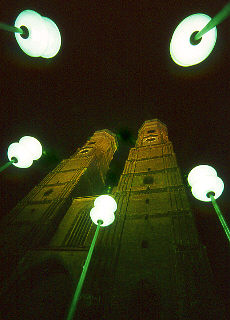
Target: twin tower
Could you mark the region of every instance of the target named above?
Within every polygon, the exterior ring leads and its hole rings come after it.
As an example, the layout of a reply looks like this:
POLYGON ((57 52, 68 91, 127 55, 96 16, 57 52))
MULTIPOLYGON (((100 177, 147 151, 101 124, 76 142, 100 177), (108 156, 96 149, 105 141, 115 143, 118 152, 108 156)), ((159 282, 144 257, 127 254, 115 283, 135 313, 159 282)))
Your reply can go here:
MULTIPOLYGON (((140 129, 135 147, 131 149, 118 185, 111 192, 118 205, 113 224, 101 230, 91 262, 76 313, 76 319, 125 320, 171 320, 224 319, 223 311, 212 287, 212 277, 204 246, 200 243, 172 145, 168 139, 167 128, 160 120, 151 120, 145 122, 140 129)), ((96 227, 91 221, 89 214, 96 196, 101 194, 109 166, 117 147, 116 136, 108 130, 95 131, 91 138, 68 159, 64 160, 51 172, 1 221, 0 241, 1 265, 1 319, 65 319, 74 291, 82 270, 96 227)))

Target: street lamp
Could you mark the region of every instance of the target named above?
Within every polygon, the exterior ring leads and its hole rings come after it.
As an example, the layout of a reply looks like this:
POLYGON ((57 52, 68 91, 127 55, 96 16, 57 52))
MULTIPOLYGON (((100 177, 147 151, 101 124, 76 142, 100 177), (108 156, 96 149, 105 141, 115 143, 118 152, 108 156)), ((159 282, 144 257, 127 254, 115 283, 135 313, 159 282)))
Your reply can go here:
POLYGON ((8 151, 7 153, 9 161, 4 165, 0 168, 0 172, 7 168, 8 167, 12 164, 17 167, 22 168, 27 168, 31 166, 34 160, 38 160, 41 157, 42 153, 42 147, 40 143, 36 138, 29 136, 25 136, 20 139, 18 143, 13 143, 8 147, 8 151))
POLYGON ((191 191, 194 197, 199 200, 207 202, 211 201, 221 223, 227 237, 230 242, 230 231, 225 220, 217 203, 216 200, 222 193, 224 189, 224 184, 221 178, 218 177, 216 171, 213 167, 206 165, 199 165, 191 170, 188 176, 188 182, 191 187, 191 191))
POLYGON ((178 25, 173 34, 170 44, 170 54, 175 63, 181 66, 186 67, 194 65, 199 63, 206 59, 212 51, 215 45, 217 36, 217 31, 216 26, 226 19, 230 14, 230 3, 229 3, 212 19, 207 15, 199 13, 191 15, 186 18, 178 25))
POLYGON ((76 289, 74 294, 70 308, 68 313, 67 320, 72 320, 74 316, 77 305, 85 278, 89 265, 95 245, 101 225, 103 227, 110 225, 114 221, 115 217, 114 212, 116 211, 117 207, 116 201, 112 197, 108 195, 102 195, 95 199, 94 203, 94 207, 90 210, 90 216, 92 220, 97 226, 91 245, 88 254, 76 289))
POLYGON ((60 48, 61 44, 61 36, 58 28, 56 24, 50 19, 46 17, 43 17, 38 13, 32 10, 25 10, 20 13, 16 19, 14 26, 9 26, 3 23, 0 23, 0 29, 6 30, 15 33, 16 40, 23 51, 28 55, 32 57, 36 57, 51 58, 55 56, 58 52, 60 48))

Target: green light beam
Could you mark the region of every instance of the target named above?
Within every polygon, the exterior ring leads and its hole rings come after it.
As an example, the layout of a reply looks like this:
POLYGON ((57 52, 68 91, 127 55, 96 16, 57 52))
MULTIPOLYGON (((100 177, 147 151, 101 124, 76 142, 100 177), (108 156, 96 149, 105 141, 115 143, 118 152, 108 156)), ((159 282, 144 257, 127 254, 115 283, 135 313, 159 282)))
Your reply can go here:
POLYGON ((230 243, 230 231, 225 220, 217 203, 213 195, 214 194, 210 194, 209 197, 210 197, 214 208, 222 225, 222 226, 229 241, 230 243))
POLYGON ((230 3, 228 3, 215 17, 211 19, 205 27, 195 35, 194 39, 197 40, 198 40, 206 33, 219 24, 223 21, 228 17, 229 17, 230 13, 230 3))
POLYGON ((67 320, 72 320, 74 316, 81 292, 82 288, 85 278, 89 265, 92 255, 101 225, 104 222, 101 220, 99 220, 98 223, 92 242, 86 259, 78 284, 74 294, 67 318, 67 320))
POLYGON ((24 34, 22 33, 24 33, 22 29, 20 28, 16 28, 18 27, 8 25, 4 23, 1 23, 0 21, 0 29, 11 32, 16 33, 24 34))
POLYGON ((0 167, 0 172, 1 172, 7 168, 14 163, 18 162, 17 161, 17 159, 16 158, 12 158, 12 160, 8 162, 4 165, 0 167))

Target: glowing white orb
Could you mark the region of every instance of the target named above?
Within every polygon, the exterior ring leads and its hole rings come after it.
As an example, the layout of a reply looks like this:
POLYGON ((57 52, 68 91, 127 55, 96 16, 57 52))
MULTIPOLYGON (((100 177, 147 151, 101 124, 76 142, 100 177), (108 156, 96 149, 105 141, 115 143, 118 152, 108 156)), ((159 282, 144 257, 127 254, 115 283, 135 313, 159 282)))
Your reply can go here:
POLYGON ((93 222, 97 225, 99 220, 100 220, 104 223, 101 224, 102 227, 107 226, 114 222, 115 217, 114 212, 111 211, 105 208, 99 207, 93 207, 90 212, 90 216, 93 222))
POLYGON ((34 11, 30 10, 26 10, 21 12, 17 18, 15 22, 15 27, 21 28, 19 27, 24 26, 29 30, 29 35, 27 39, 24 39, 19 33, 15 33, 16 40, 23 51, 28 55, 34 57, 39 57, 45 50, 47 46, 48 36, 48 32, 41 15, 34 11))
POLYGON ((222 193, 224 189, 224 184, 222 180, 218 177, 207 176, 202 180, 198 182, 193 185, 191 191, 194 197, 199 200, 207 202, 211 201, 211 198, 206 195, 210 192, 214 192, 215 193, 214 198, 217 199, 222 193))
POLYGON ((59 30, 57 26, 51 19, 44 17, 43 16, 43 21, 45 22, 48 32, 48 37, 47 46, 41 56, 44 58, 51 58, 55 56, 58 52, 60 48, 61 44, 61 38, 59 30))
POLYGON ((194 45, 190 43, 190 38, 193 33, 197 31, 201 31, 207 24, 211 19, 208 15, 202 14, 200 13, 191 15, 183 20, 177 27, 174 32, 170 44, 170 54, 175 63, 181 66, 186 67, 194 65, 199 63, 206 59, 212 51, 215 45, 217 36, 217 31, 216 27, 215 27, 203 35, 201 40, 199 44, 194 45))
POLYGON ((191 187, 192 187, 191 191, 194 197, 199 200, 207 202, 211 201, 211 198, 206 195, 210 192, 214 192, 215 193, 214 198, 217 199, 222 193, 224 189, 224 184, 222 180, 218 176, 217 178, 217 173, 215 169, 213 167, 206 165, 201 165, 196 167, 191 170, 188 176, 188 181, 191 187))
POLYGON ((31 154, 24 146, 19 143, 13 143, 9 146, 7 154, 10 161, 13 159, 11 158, 16 158, 18 162, 14 162, 13 165, 20 168, 27 168, 31 166, 33 162, 33 159, 31 154))
POLYGON ((61 44, 61 38, 59 30, 55 23, 50 19, 42 16, 36 12, 32 10, 25 10, 18 15, 15 22, 15 27, 19 28, 23 26, 27 28, 29 33, 28 38, 23 38, 19 33, 15 33, 16 39, 21 49, 28 55, 34 57, 38 57, 51 58, 55 56, 58 52, 60 48, 61 44))
POLYGON ((117 204, 113 197, 112 197, 108 195, 103 195, 98 197, 97 197, 94 202, 94 206, 97 207, 103 208, 110 211, 115 212, 117 208, 117 204))
POLYGON ((37 160, 41 157, 42 153, 42 148, 41 144, 36 138, 29 136, 24 136, 19 140, 19 144, 20 144, 26 148, 31 154, 33 160, 37 160))
POLYGON ((208 165, 201 165, 194 167, 190 172, 187 179, 190 186, 191 186, 198 181, 202 180, 200 179, 207 176, 217 176, 217 174, 216 170, 212 167, 208 165))

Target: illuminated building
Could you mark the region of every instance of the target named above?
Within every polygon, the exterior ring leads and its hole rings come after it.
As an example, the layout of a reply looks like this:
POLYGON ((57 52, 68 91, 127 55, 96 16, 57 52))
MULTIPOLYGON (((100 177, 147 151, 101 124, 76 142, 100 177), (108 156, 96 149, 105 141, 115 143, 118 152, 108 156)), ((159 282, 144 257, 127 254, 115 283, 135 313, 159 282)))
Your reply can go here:
MULTIPOLYGON (((115 221, 112 225, 102 230, 99 236, 76 313, 76 319, 158 319, 162 320, 199 319, 224 319, 222 307, 212 286, 212 276, 205 248, 199 240, 186 194, 186 189, 182 180, 173 149, 172 143, 168 139, 167 128, 160 120, 151 120, 145 122, 140 129, 135 147, 131 149, 118 185, 111 192, 118 205, 115 221)), ((70 159, 65 160, 31 191, 5 219, 1 225, 4 229, 1 236, 3 265, 5 265, 1 295, 4 319, 19 317, 25 319, 64 319, 83 266, 95 228, 89 216, 95 197, 102 192, 105 177, 117 146, 116 137, 108 130, 97 131, 70 159)))

